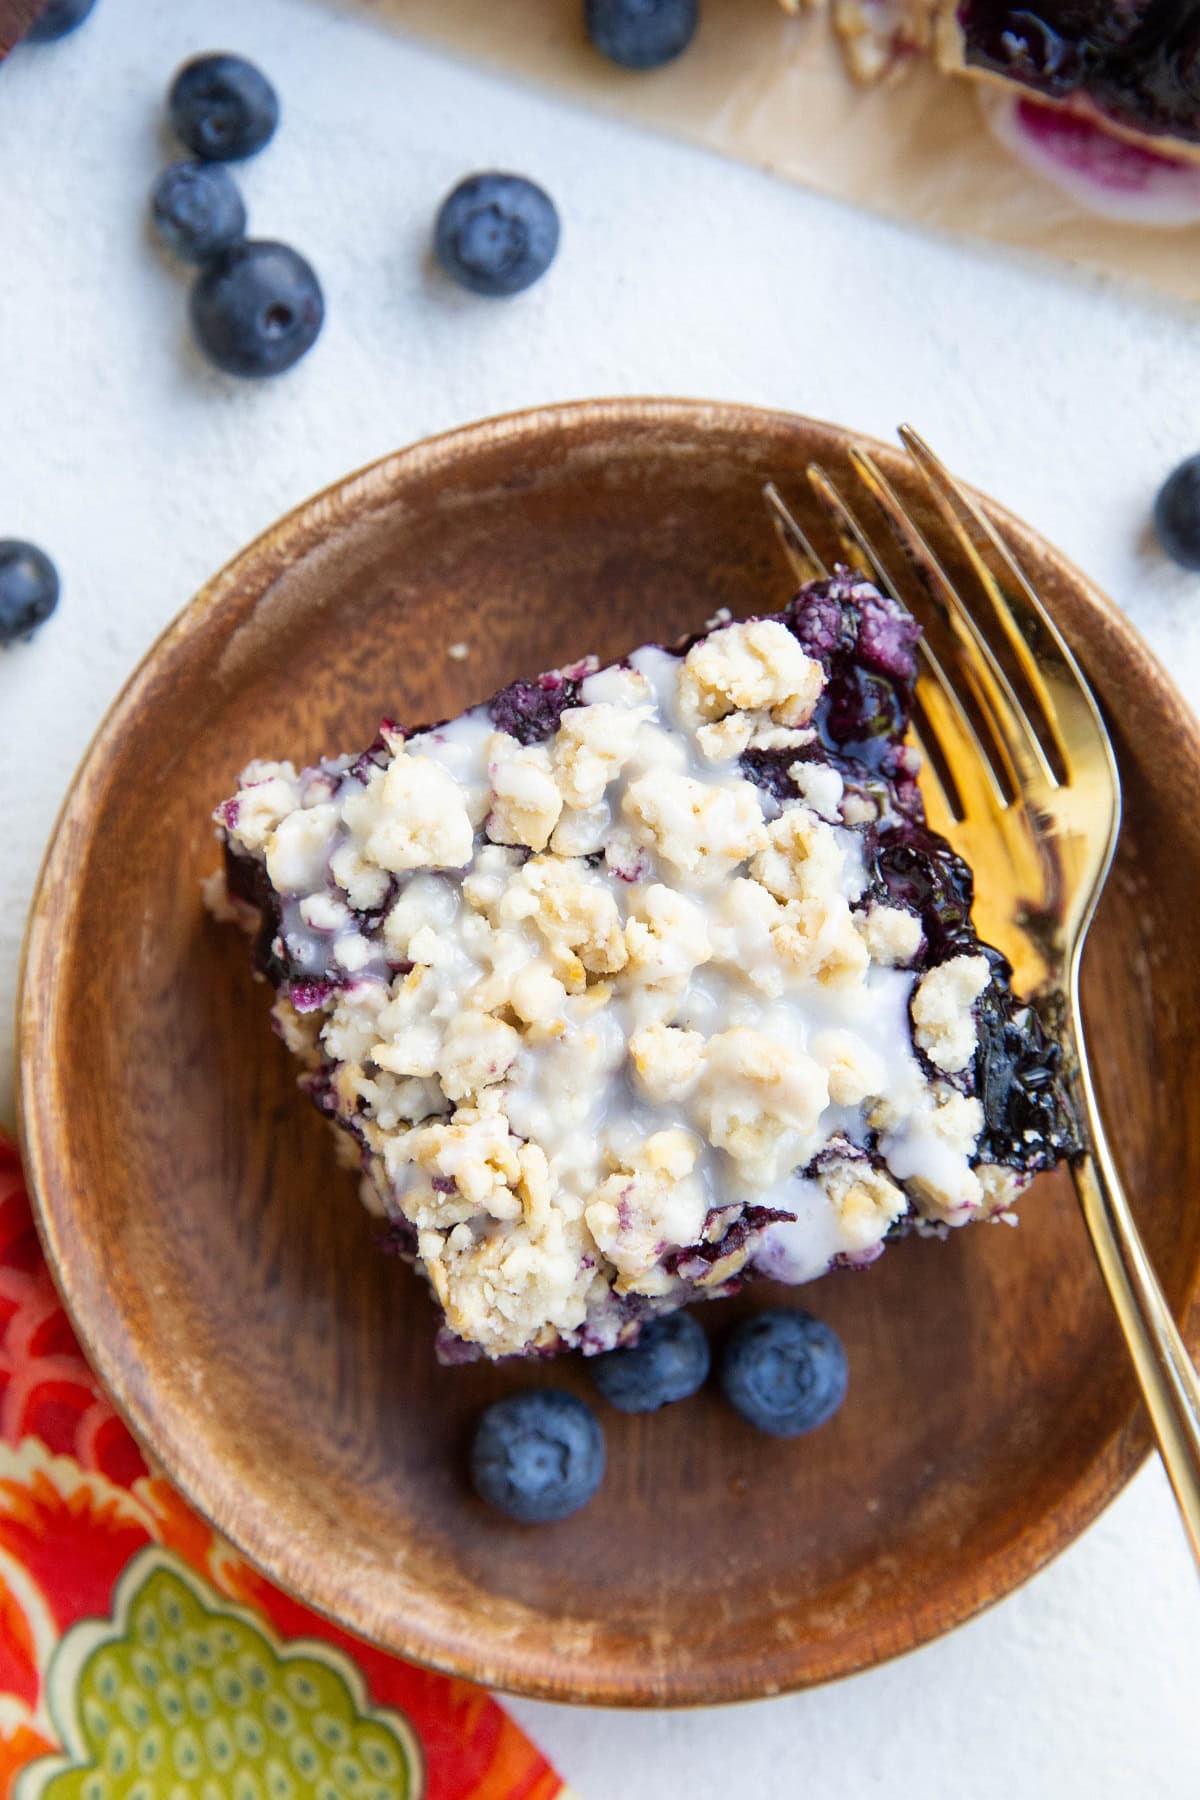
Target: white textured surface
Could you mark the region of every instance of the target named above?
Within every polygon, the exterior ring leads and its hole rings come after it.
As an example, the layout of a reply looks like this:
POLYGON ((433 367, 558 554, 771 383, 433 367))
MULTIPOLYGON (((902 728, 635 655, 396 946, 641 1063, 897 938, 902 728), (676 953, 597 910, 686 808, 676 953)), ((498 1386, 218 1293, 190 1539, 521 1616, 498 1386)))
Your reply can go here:
MULTIPOLYGON (((1168 569, 1146 540, 1148 501, 1165 470, 1200 446, 1200 320, 1139 295, 904 232, 704 156, 509 88, 407 44, 375 8, 288 0, 101 0, 86 31, 53 47, 17 54, 0 74, 0 533, 33 537, 59 560, 66 588, 60 614, 33 644, 0 657, 0 765, 6 794, 0 876, 0 1012, 10 1014, 24 913, 56 805, 100 715, 146 645, 208 573, 285 508, 344 471, 431 430, 529 402, 624 391, 700 394, 789 406, 886 435, 901 417, 916 420, 954 466, 1036 523, 1109 588, 1200 701, 1200 581, 1168 569), (325 337, 304 365, 274 386, 238 388, 209 373, 186 345, 183 283, 146 244, 143 199, 163 151, 157 120, 164 83, 184 55, 221 46, 257 56, 281 87, 286 119, 275 145, 243 173, 254 229, 294 241, 320 268, 330 309, 325 337), (447 291, 423 266, 431 211, 459 174, 491 164, 545 179, 564 212, 564 250, 550 278, 523 298, 500 306, 447 291)), ((521 1704, 516 1709, 588 1800, 647 1800, 653 1795, 989 1800, 993 1797, 1194 1800, 1200 1763, 1200 1598, 1160 1471, 1151 1468, 1084 1539, 1030 1587, 945 1642, 840 1687, 735 1712, 620 1717, 521 1704)), ((11 1041, 0 1038, 0 1117, 11 1117, 11 1041)))

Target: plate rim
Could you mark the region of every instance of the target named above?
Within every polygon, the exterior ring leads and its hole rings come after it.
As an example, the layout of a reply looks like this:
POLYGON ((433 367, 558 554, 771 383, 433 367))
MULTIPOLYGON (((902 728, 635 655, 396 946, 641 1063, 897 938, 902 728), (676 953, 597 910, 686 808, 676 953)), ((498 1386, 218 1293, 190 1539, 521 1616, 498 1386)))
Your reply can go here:
MULTIPOLYGON (((77 824, 89 818, 89 793, 104 777, 109 746, 160 668, 248 577, 261 578, 269 566, 318 541, 343 507, 357 519, 390 501, 394 484, 457 459, 483 442, 567 434, 606 421, 611 425, 678 422, 692 434, 707 427, 752 431, 768 424, 862 444, 890 459, 897 447, 848 427, 781 409, 730 401, 620 395, 517 409, 450 428, 364 464, 295 505, 226 560, 156 636, 102 716, 66 791, 51 830, 32 895, 23 940, 17 988, 16 1043, 18 1136, 33 1212, 48 1266, 73 1328, 116 1411, 198 1515, 276 1586, 337 1625, 419 1665, 524 1698, 633 1709, 684 1708, 742 1703, 845 1679, 937 1640, 1004 1599, 1061 1554, 1123 1490, 1154 1448, 1149 1423, 1137 1399, 1059 1504, 1045 1510, 1017 1539, 979 1564, 975 1581, 963 1583, 947 1618, 898 1642, 845 1658, 825 1674, 782 1683, 749 1677, 735 1688, 708 1686, 691 1670, 686 1691, 667 1699, 625 1680, 593 1678, 586 1684, 512 1669, 484 1653, 436 1645, 426 1633, 392 1617, 384 1635, 365 1616, 357 1595, 331 1580, 327 1592, 288 1574, 255 1537, 253 1513, 228 1517, 195 1470, 177 1473, 182 1436, 127 1379, 128 1370, 109 1353, 82 1296, 71 1245, 63 1239, 53 1197, 61 1120, 49 1094, 57 1005, 52 940, 74 916, 76 887, 68 881, 66 917, 59 902, 51 934, 45 905, 77 824)), ((1087 598, 1199 746, 1200 723, 1137 628, 1099 587, 1040 533, 970 486, 994 519, 1035 542, 1087 598)), ((1184 1299, 1184 1334, 1194 1354, 1200 1347, 1200 1263, 1184 1299)))

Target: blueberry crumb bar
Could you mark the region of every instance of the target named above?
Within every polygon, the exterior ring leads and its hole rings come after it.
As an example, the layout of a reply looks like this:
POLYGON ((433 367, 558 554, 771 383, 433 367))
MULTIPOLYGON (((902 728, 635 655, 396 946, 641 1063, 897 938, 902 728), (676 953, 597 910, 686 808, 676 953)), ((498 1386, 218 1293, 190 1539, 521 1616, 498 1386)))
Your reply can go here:
POLYGON ((899 78, 917 62, 932 57, 943 73, 998 85, 1017 94, 1025 92, 1108 133, 1185 162, 1200 160, 1200 85, 1195 74, 1200 47, 1200 0, 1038 0, 1032 5, 1006 0, 780 0, 786 10, 827 12, 851 75, 864 84, 899 78))
POLYGON ((286 762, 253 762, 215 815, 226 858, 209 902, 254 933, 256 969, 275 987, 274 1024, 303 1067, 301 1085, 341 1130, 387 1244, 417 1264, 442 1310, 442 1359, 608 1349, 633 1339, 644 1319, 733 1289, 755 1273, 792 1284, 876 1260, 890 1236, 1004 1217, 1033 1174, 1074 1149, 1074 1130, 1056 1046, 1035 1009, 1014 997, 1005 960, 975 936, 970 870, 925 823, 907 731, 915 677, 915 621, 865 581, 844 572, 804 588, 781 614, 718 624, 678 646, 647 645, 607 668, 591 660, 511 686, 452 721, 415 730, 386 721, 368 750, 298 770, 286 762))

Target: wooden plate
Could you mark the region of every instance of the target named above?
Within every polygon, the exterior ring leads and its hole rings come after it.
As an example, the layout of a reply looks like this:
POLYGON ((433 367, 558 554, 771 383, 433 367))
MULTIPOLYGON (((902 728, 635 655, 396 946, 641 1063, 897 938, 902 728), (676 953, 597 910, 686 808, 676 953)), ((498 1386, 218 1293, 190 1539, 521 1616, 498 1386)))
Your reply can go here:
POLYGON ((0 0, 0 61, 23 38, 44 4, 44 0, 0 0))
MULTIPOLYGON (((581 1365, 436 1368, 433 1309, 409 1270, 383 1256, 320 1118, 300 1097, 239 936, 205 917, 198 888, 217 857, 207 814, 254 753, 310 758, 369 742, 382 712, 417 721, 453 713, 517 674, 679 633, 726 605, 736 614, 782 605, 790 584, 759 499, 767 475, 802 505, 809 457, 844 466, 845 432, 798 418, 731 406, 622 401, 568 406, 485 423, 400 453, 334 487, 277 525, 213 580, 153 649, 100 730, 57 825, 30 922, 21 1011, 23 1139, 50 1259, 83 1342, 134 1428, 193 1503, 271 1576, 338 1620, 391 1649, 512 1692, 597 1703, 709 1703, 760 1696, 843 1675, 920 1644, 1016 1586, 1079 1533, 1144 1458, 1149 1440, 1124 1352, 1064 1178, 1040 1181, 1024 1203, 1022 1225, 898 1243, 868 1275, 837 1275, 803 1295, 847 1340, 853 1379, 848 1404, 827 1429, 791 1444, 758 1437, 709 1391, 661 1416, 606 1414, 610 1471, 598 1500, 569 1522, 532 1531, 508 1524, 470 1498, 462 1473, 469 1424, 486 1400, 549 1380, 589 1393, 581 1365)), ((1195 722, 1135 634, 1086 581, 1025 527, 1006 521, 1097 683, 1117 731, 1128 823, 1088 960, 1087 994, 1102 1094, 1138 1217, 1172 1303, 1200 1342, 1200 1127, 1182 1099, 1200 1086, 1200 968, 1186 933, 1200 885, 1200 743, 1195 722)), ((761 1288, 706 1315, 718 1340, 738 1314, 781 1296, 761 1288)), ((898 484, 909 485, 898 454, 879 451, 898 484)))

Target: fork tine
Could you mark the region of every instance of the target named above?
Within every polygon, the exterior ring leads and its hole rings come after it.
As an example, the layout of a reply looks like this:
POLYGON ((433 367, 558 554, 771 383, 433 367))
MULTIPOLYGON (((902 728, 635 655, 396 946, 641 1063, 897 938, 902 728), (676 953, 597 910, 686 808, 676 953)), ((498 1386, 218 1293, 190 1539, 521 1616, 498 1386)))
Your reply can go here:
POLYGON ((851 509, 822 465, 812 462, 807 465, 806 474, 816 496, 834 529, 848 561, 858 572, 888 591, 900 604, 904 605, 889 575, 851 509))
MULTIPOLYGON (((973 797, 977 808, 1003 811, 1009 800, 995 767, 993 755, 985 746, 932 645, 923 635, 917 642, 917 654, 934 692, 927 685, 918 697, 925 716, 925 730, 914 724, 911 732, 923 764, 923 780, 950 821, 961 821, 968 812, 953 769, 960 767, 979 772, 979 790, 973 797), (938 756, 931 752, 930 743, 940 746, 949 743, 944 772, 938 756)), ((907 610, 907 604, 850 506, 822 466, 813 462, 806 471, 813 490, 832 523, 845 552, 863 572, 907 610)), ((828 569, 772 481, 764 485, 764 498, 795 573, 803 580, 828 576, 828 569)))
POLYGON ((1026 631, 1017 617, 1004 585, 1015 587, 1018 602, 1039 635, 1046 633, 1082 688, 1091 696, 1073 655, 1009 549, 990 521, 914 429, 902 424, 898 434, 960 544, 986 592, 1030 690, 1036 698, 1062 767, 1068 767, 1069 753, 1057 723, 1055 705, 1026 631))
MULTIPOLYGON (((986 749, 932 646, 923 635, 918 641, 917 650, 925 673, 932 681, 938 695, 928 722, 932 736, 943 741, 948 738, 956 740, 961 754, 963 743, 983 769, 987 797, 995 808, 1003 809, 1009 801, 996 772, 991 753, 986 749)), ((852 508, 821 464, 810 463, 806 471, 815 493, 829 516, 847 552, 864 573, 908 612, 907 604, 852 508)), ((952 799, 944 777, 937 776, 952 817, 964 818, 963 801, 956 787, 952 799)), ((931 773, 937 775, 936 767, 918 731, 918 746, 931 773)))
POLYGON ((849 453, 853 466, 884 514, 899 543, 929 584, 932 597, 970 646, 963 665, 979 701, 994 728, 1000 748, 1008 758, 1014 791, 1019 791, 1033 779, 1057 788, 1059 782, 1042 744, 993 649, 914 518, 869 451, 855 446, 849 453))
POLYGON ((802 583, 814 579, 826 579, 829 574, 829 570, 783 499, 775 483, 769 480, 763 487, 763 497, 793 572, 802 583))
MULTIPOLYGON (((828 578, 829 570, 782 497, 775 483, 767 482, 763 490, 764 498, 793 571, 801 581, 828 578)), ((963 813, 957 793, 951 793, 917 727, 914 723, 910 728, 915 745, 922 760, 924 778, 936 803, 940 805, 949 823, 961 820, 963 813)), ((954 705, 960 705, 948 686, 944 673, 938 668, 942 686, 946 688, 954 705)), ((886 581, 886 572, 880 568, 880 576, 886 581)), ((920 648, 929 650, 922 638, 920 648)), ((937 736, 935 726, 930 734, 937 736)))
POLYGON ((926 735, 915 720, 910 721, 909 731, 913 744, 921 759, 921 790, 930 824, 935 831, 942 831, 962 823, 966 810, 957 792, 952 793, 930 748, 930 741, 936 741, 936 729, 932 727, 926 735))
MULTIPOLYGON (((984 787, 984 798, 993 810, 1003 811, 1010 801, 995 769, 992 756, 981 740, 971 719, 936 653, 923 636, 916 646, 923 674, 930 678, 937 697, 931 708, 928 688, 923 699, 932 730, 941 741, 954 737, 967 747, 969 758, 952 752, 950 758, 955 770, 955 780, 958 785, 960 766, 972 767, 970 756, 976 759, 984 787)), ((959 817, 966 817, 969 809, 965 797, 960 795, 959 817)))

